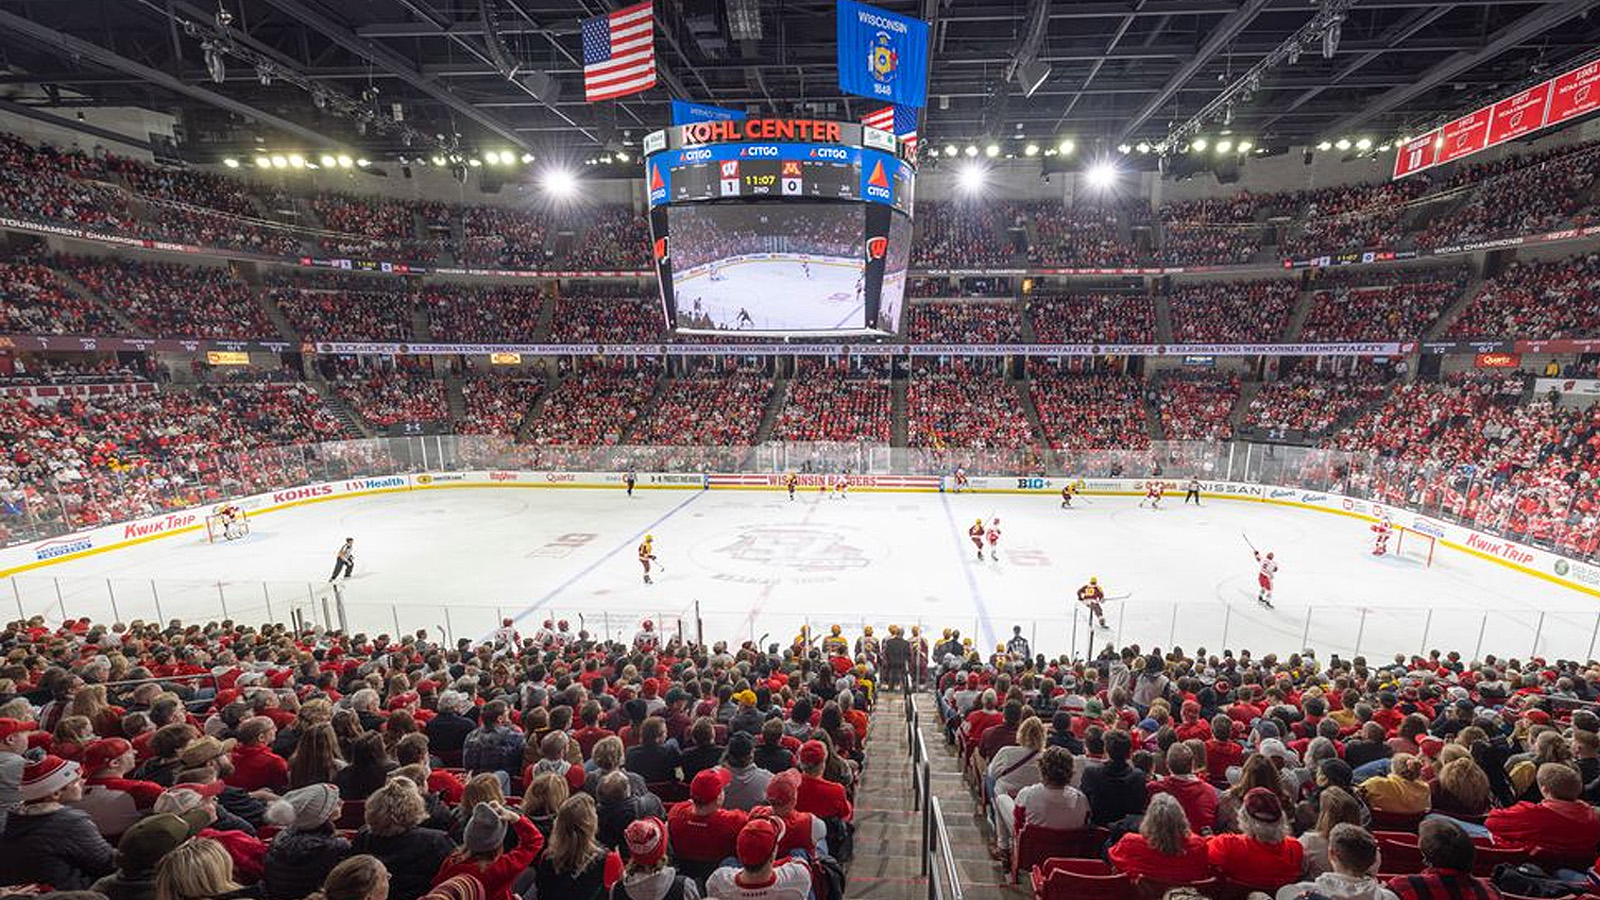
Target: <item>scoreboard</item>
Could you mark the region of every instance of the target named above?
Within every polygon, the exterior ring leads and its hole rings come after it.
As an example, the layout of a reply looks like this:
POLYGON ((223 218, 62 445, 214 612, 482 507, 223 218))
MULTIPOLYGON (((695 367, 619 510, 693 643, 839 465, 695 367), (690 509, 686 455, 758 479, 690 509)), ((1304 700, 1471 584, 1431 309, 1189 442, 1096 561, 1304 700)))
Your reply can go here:
POLYGON ((915 175, 913 168, 890 153, 859 147, 811 144, 729 144, 666 151, 651 158, 648 173, 651 204, 757 197, 787 197, 846 200, 885 203, 910 214, 915 175))
POLYGON ((808 119, 749 119, 688 123, 646 135, 642 161, 648 197, 653 254, 666 320, 678 332, 766 335, 883 334, 900 330, 916 176, 915 158, 891 133, 853 123, 808 119))

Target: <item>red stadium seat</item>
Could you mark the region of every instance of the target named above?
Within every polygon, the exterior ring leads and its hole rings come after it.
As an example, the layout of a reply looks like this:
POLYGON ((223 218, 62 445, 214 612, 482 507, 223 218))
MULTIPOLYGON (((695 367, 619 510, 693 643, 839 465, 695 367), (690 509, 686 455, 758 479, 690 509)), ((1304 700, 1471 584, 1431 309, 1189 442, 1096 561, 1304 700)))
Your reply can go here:
POLYGON ((1011 881, 1017 883, 1022 873, 1050 858, 1097 858, 1110 834, 1104 828, 1058 829, 1022 824, 1017 828, 1012 854, 1011 881))

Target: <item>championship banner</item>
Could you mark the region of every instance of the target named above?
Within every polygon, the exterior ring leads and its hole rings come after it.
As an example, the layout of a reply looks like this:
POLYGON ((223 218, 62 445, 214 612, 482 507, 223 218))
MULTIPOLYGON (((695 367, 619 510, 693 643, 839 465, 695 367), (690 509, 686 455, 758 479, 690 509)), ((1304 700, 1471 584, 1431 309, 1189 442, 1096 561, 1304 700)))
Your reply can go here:
POLYGON ((845 92, 905 106, 925 107, 929 36, 927 23, 917 19, 888 12, 850 0, 837 0, 836 13, 837 64, 840 88, 845 92))
POLYGON ((744 111, 673 99, 671 103, 672 125, 679 125, 704 121, 742 121, 747 117, 744 111))

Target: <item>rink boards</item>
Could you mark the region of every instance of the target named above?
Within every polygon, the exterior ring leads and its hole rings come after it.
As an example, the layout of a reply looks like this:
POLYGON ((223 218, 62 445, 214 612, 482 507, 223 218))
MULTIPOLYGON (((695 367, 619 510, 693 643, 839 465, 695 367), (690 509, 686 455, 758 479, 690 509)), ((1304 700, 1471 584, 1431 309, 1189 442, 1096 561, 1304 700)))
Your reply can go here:
MULTIPOLYGON (((1588 595, 1600 597, 1600 567, 1407 510, 1343 495, 1278 486, 1201 480, 1204 499, 1264 503, 1373 521, 1385 513, 1398 525, 1435 538, 1437 544, 1588 595)), ((310 484, 252 495, 230 501, 253 517, 315 503, 378 494, 460 488, 623 489, 622 473, 483 470, 379 476, 310 484)), ((67 561, 182 535, 204 540, 205 517, 224 504, 218 503, 88 530, 0 550, 0 579, 67 561)), ((1083 496, 1143 496, 1151 479, 1074 479, 1036 476, 1002 477, 970 477, 962 492, 1020 494, 1057 495, 1064 484, 1077 484, 1083 496)), ((785 490, 786 475, 743 473, 646 473, 638 473, 636 488, 643 490, 785 490)), ((852 491, 939 493, 956 489, 950 476, 851 475, 852 491)), ((810 474, 798 476, 800 490, 827 489, 837 476, 810 474)), ((1187 480, 1163 479, 1169 503, 1181 503, 1187 480)))

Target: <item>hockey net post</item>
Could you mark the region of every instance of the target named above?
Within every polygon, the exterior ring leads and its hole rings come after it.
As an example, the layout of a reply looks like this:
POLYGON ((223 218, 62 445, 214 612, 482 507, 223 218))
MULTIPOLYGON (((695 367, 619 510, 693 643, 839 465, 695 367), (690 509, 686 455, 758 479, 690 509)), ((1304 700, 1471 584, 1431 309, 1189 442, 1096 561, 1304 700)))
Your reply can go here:
POLYGON ((1433 536, 1397 524, 1394 529, 1395 533, 1395 557, 1416 561, 1424 567, 1432 567, 1437 541, 1433 536))
POLYGON ((233 534, 231 538, 226 532, 223 516, 216 514, 207 515, 205 519, 207 542, 213 543, 245 536, 250 532, 250 524, 248 515, 241 510, 235 517, 233 524, 233 534))

